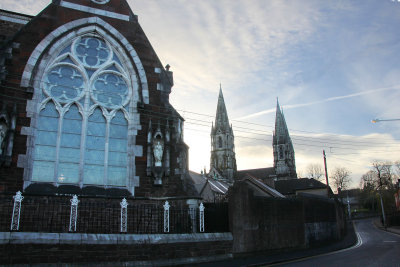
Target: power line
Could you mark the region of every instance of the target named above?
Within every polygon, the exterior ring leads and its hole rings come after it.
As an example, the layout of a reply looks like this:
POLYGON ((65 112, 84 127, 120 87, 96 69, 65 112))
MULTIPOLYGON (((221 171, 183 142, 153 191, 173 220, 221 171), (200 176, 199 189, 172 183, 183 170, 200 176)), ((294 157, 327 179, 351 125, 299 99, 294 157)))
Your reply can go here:
MULTIPOLYGON (((370 145, 372 144, 367 142, 354 141, 334 140, 326 138, 312 137, 294 137, 293 134, 291 139, 295 141, 294 144, 305 145, 296 141, 296 140, 308 142, 323 143, 327 145, 317 147, 326 147, 338 149, 353 149, 350 147, 358 147, 363 144, 370 145), (336 145, 345 145, 348 147, 341 147, 336 145)), ((271 135, 271 132, 262 130, 246 127, 235 126, 235 128, 244 129, 247 131, 238 130, 234 130, 239 132, 258 135, 271 135)), ((167 117, 174 118, 180 118, 181 117, 170 114, 166 114, 158 111, 149 110, 141 108, 138 109, 148 113, 153 113, 153 116, 164 119, 167 117), (162 116, 154 116, 156 114, 160 114, 162 116)), ((200 120, 199 119, 187 118, 187 123, 192 124, 199 126, 205 127, 209 127, 209 125, 205 125, 198 122, 210 123, 210 121, 200 120)), ((159 109, 175 111, 179 110, 174 108, 172 107, 165 107, 157 105, 148 104, 145 106, 156 107, 159 109)), ((213 117, 213 116, 205 114, 184 110, 180 110, 186 113, 194 114, 209 117, 213 117)), ((242 123, 256 125, 264 127, 273 127, 271 126, 253 123, 243 121, 233 120, 242 123)), ((0 94, 1 95, 9 98, 27 101, 28 100, 24 98, 0 94)), ((18 90, 26 93, 26 91, 19 88, 13 87, 8 87, 4 85, 2 87, 18 90)), ((373 143, 376 145, 383 144, 381 145, 396 144, 394 143, 373 143)), ((295 130, 295 131, 311 133, 317 134, 319 133, 307 131, 295 130)), ((263 140, 258 138, 252 138, 258 140, 263 140)), ((334 135, 333 133, 328 135, 334 135)))

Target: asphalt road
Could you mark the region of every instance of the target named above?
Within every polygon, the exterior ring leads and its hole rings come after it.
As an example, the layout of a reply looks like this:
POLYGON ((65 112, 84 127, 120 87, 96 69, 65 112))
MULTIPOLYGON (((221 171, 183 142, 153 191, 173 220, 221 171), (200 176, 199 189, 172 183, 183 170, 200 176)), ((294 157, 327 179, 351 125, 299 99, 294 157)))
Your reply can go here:
POLYGON ((359 243, 351 248, 327 254, 290 262, 272 265, 268 266, 310 266, 314 267, 319 266, 337 266, 341 267, 350 266, 361 266, 365 267, 374 266, 400 266, 400 236, 392 233, 380 230, 374 227, 371 220, 361 220, 355 222, 355 229, 359 239, 359 243))

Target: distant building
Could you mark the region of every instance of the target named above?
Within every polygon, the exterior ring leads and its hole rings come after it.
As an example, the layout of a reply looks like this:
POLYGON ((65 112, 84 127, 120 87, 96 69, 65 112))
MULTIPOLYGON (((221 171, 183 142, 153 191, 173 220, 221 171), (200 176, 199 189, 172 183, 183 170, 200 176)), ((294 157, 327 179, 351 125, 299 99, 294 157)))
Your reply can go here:
POLYGON ((274 181, 295 179, 297 177, 295 161, 295 155, 293 146, 286 123, 285 118, 281 109, 278 101, 277 100, 276 112, 275 125, 275 129, 273 133, 273 140, 272 144, 273 148, 274 163, 274 167, 261 168, 255 169, 239 170, 237 173, 237 177, 240 178, 247 174, 249 174, 261 180, 268 185, 273 186, 274 181))
MULTIPOLYGON (((297 179, 294 150, 285 119, 278 102, 276 109, 275 130, 273 134, 273 144, 274 166, 272 167, 242 170, 236 171, 236 158, 234 148, 234 136, 232 126, 230 125, 223 95, 220 86, 215 122, 212 126, 211 131, 211 148, 210 169, 207 174, 205 170, 201 175, 191 172, 189 174, 199 194, 205 199, 221 199, 228 192, 224 188, 229 188, 236 180, 247 181, 246 184, 251 183, 254 185, 262 183, 267 187, 261 190, 274 190, 275 182, 283 180, 290 180, 297 179)), ((276 197, 276 195, 272 194, 270 195, 276 197)))
POLYGON ((210 170, 208 175, 213 178, 224 180, 231 184, 233 183, 235 175, 237 170, 235 153, 234 140, 234 136, 232 128, 232 125, 230 125, 227 112, 221 86, 220 88, 216 113, 215 122, 215 126, 213 123, 211 130, 211 147, 210 170))
MULTIPOLYGON (((228 183, 224 181, 208 177, 202 173, 200 174, 190 171, 189 170, 189 175, 195 188, 202 198, 204 202, 224 202, 228 201, 228 190, 233 184, 228 183)), ((235 181, 239 181, 251 190, 255 196, 271 197, 278 198, 285 198, 285 196, 273 188, 273 187, 266 184, 261 180, 249 174, 245 174, 239 179, 235 181)))
POLYGON ((278 180, 274 182, 274 188, 282 194, 288 197, 295 197, 301 195, 328 197, 327 186, 321 182, 312 178, 300 178, 298 179, 292 179, 278 180))
POLYGON ((293 146, 286 123, 285 118, 277 100, 276 114, 275 121, 275 130, 273 134, 273 143, 274 165, 275 173, 277 177, 277 180, 297 178, 295 159, 295 155, 293 146))

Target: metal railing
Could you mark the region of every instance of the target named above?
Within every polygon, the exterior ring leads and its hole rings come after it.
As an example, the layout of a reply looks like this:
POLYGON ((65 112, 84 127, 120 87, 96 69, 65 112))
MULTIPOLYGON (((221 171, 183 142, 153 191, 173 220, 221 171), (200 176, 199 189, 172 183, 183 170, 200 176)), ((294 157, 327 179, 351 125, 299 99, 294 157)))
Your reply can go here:
POLYGON ((227 206, 220 210, 216 210, 213 206, 201 204, 195 208, 181 207, 167 201, 163 202, 144 203, 139 201, 123 199, 82 198, 67 196, 23 196, 18 194, 13 197, 0 197, 0 231, 43 232, 68 232, 114 234, 118 233, 141 234, 156 234, 163 233, 167 234, 203 232, 218 232, 229 231, 227 206), (226 219, 220 219, 225 214, 226 219))

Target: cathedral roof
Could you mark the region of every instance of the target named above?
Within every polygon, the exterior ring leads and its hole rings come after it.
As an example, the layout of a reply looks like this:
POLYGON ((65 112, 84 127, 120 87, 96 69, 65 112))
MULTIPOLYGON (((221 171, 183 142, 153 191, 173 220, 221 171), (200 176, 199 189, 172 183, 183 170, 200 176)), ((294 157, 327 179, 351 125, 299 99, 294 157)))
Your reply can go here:
POLYGON ((232 130, 230 125, 226 108, 223 95, 221 85, 220 87, 218 101, 216 115, 215 120, 215 124, 212 129, 212 133, 214 133, 218 131, 219 130, 224 133, 228 132, 232 134, 232 130))
POLYGON ((281 193, 285 195, 297 194, 296 193, 296 191, 301 190, 323 189, 327 187, 326 186, 325 184, 319 181, 312 178, 300 178, 302 179, 297 179, 281 180, 275 181, 275 189, 281 193))
POLYGON ((264 180, 271 177, 270 176, 276 175, 275 174, 275 169, 272 167, 268 167, 270 168, 263 168, 253 169, 241 170, 237 171, 237 176, 238 178, 242 178, 248 174, 254 177, 264 180))

